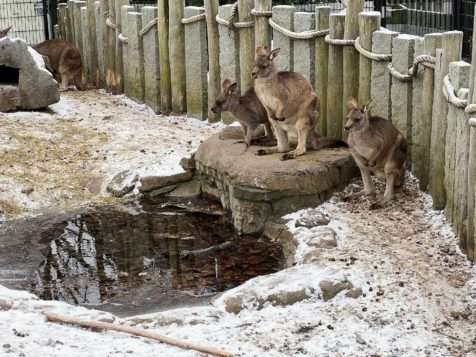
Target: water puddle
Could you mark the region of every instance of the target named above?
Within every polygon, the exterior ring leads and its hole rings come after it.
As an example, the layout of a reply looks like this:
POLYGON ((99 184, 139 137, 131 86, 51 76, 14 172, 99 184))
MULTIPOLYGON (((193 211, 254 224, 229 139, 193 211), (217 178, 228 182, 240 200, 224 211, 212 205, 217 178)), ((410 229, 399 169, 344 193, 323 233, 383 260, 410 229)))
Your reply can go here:
POLYGON ((277 271, 283 266, 283 252, 277 244, 253 236, 238 236, 234 231, 230 219, 220 208, 209 203, 189 205, 153 204, 144 202, 138 207, 103 207, 60 217, 38 218, 10 223, 0 229, 0 284, 13 288, 30 290, 43 299, 65 301, 70 303, 89 306, 123 316, 207 303, 211 297, 220 292, 236 286, 253 277, 277 271))

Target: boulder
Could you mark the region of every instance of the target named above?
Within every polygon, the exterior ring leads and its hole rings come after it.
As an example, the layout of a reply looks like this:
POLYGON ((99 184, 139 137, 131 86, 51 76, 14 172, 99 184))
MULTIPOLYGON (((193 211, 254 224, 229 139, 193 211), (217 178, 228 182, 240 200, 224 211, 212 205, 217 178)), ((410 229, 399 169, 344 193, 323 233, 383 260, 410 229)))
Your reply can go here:
POLYGON ((142 192, 147 192, 156 190, 164 187, 173 185, 191 180, 194 174, 190 171, 183 171, 185 172, 170 175, 168 176, 145 176, 140 179, 140 185, 139 190, 142 192))
POLYGON ((321 226, 329 224, 330 220, 324 213, 318 210, 309 210, 303 216, 296 220, 295 225, 295 227, 299 227, 312 228, 317 226, 321 226))
POLYGON ((319 286, 321 290, 323 300, 326 301, 330 300, 343 290, 352 289, 353 287, 352 283, 346 280, 324 280, 320 281, 319 286))
POLYGON ((111 193, 114 197, 121 197, 125 195, 133 190, 139 178, 138 174, 129 170, 126 170, 119 173, 115 176, 113 178, 107 187, 107 191, 111 193))

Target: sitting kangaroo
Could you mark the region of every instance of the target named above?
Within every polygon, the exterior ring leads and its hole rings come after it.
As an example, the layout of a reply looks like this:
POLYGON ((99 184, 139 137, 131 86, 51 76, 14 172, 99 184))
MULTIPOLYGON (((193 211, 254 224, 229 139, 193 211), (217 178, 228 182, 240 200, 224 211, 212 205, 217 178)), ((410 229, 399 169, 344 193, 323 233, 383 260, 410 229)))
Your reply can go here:
POLYGON ((231 83, 231 80, 225 79, 222 85, 222 92, 216 100, 215 106, 211 108, 211 111, 216 114, 220 113, 223 111, 230 111, 242 126, 244 136, 244 140, 247 146, 251 145, 253 139, 255 139, 253 135, 260 124, 264 124, 266 131, 266 138, 271 140, 273 139, 273 135, 266 111, 256 95, 255 90, 251 88, 245 92, 245 94, 241 96, 237 83, 231 83))
POLYGON ((255 92, 266 110, 270 122, 273 127, 277 140, 277 147, 258 150, 257 155, 264 155, 278 152, 283 153, 282 160, 292 159, 304 154, 308 148, 318 149, 319 143, 318 137, 314 130, 317 122, 319 105, 317 96, 308 80, 303 76, 294 72, 278 72, 273 60, 277 57, 280 49, 275 49, 269 52, 267 48, 259 46, 256 50, 255 62, 252 74, 255 79, 255 92), (298 142, 296 150, 290 151, 288 132, 297 132, 298 142))
POLYGON ((371 179, 371 173, 386 179, 386 187, 382 203, 390 201, 393 197, 394 191, 394 187, 402 187, 404 178, 404 165, 406 157, 407 146, 405 138, 391 122, 380 117, 370 116, 368 110, 367 106, 359 107, 355 99, 352 98, 348 101, 347 106, 349 111, 344 129, 349 133, 348 138, 348 143, 353 157, 361 172, 364 188, 361 194, 371 195, 375 194, 375 188, 371 179))

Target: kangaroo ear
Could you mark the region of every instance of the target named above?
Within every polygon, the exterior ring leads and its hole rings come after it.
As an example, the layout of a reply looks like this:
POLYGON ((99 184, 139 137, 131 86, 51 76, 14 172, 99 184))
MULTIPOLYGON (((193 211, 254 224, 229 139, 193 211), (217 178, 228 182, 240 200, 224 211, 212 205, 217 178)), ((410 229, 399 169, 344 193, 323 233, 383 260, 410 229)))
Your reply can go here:
POLYGON ((232 94, 237 90, 237 86, 238 86, 237 82, 235 82, 229 86, 227 90, 227 95, 231 95, 232 94))
POLYGON ((0 30, 0 38, 3 37, 5 37, 12 28, 12 26, 9 26, 9 27, 3 30, 0 30))
POLYGON ((358 105, 356 99, 352 97, 350 97, 347 102, 347 109, 350 111, 358 108, 358 105))
POLYGON ((230 86, 231 85, 231 81, 229 79, 225 79, 222 84, 222 88, 224 92, 226 92, 230 86))
POLYGON ((362 109, 364 113, 366 113, 370 110, 372 102, 372 99, 370 99, 367 104, 364 105, 362 109))
POLYGON ((273 60, 276 58, 280 51, 280 48, 277 48, 273 50, 269 53, 268 58, 268 59, 272 61, 273 60))

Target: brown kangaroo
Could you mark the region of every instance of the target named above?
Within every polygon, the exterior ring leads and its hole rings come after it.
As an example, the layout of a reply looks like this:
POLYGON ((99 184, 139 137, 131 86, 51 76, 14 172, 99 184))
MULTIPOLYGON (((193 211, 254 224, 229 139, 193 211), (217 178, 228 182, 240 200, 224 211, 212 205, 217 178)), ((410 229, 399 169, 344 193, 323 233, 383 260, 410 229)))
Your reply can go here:
POLYGON ((371 174, 386 178, 386 187, 382 202, 385 203, 391 200, 394 194, 394 187, 402 187, 404 178, 404 165, 406 157, 407 147, 405 138, 391 122, 380 117, 370 116, 367 106, 359 107, 355 99, 351 98, 347 104, 349 112, 347 116, 347 121, 344 128, 348 133, 348 143, 353 157, 361 172, 364 188, 360 194, 372 195, 375 194, 375 188, 371 179, 371 174))
POLYGON ((45 41, 33 46, 32 47, 43 56, 47 58, 47 66, 52 70, 53 74, 58 81, 61 80, 61 90, 67 90, 70 84, 74 84, 78 90, 86 90, 87 86, 83 78, 83 68, 80 51, 70 43, 66 41, 57 39, 45 41))
POLYGON ((241 125, 243 130, 244 140, 247 146, 250 146, 255 138, 254 134, 257 128, 262 124, 264 124, 266 131, 266 139, 273 140, 273 135, 266 111, 256 95, 254 88, 251 88, 245 92, 242 97, 237 83, 231 83, 231 80, 225 79, 222 85, 222 93, 217 97, 215 105, 211 109, 213 113, 217 114, 223 111, 227 111, 231 112, 241 125))
POLYGON ((8 33, 12 28, 12 26, 9 26, 8 28, 1 30, 0 31, 0 38, 6 37, 8 33))
POLYGON ((255 90, 259 99, 266 109, 269 120, 274 129, 277 140, 277 147, 258 150, 257 155, 264 155, 278 152, 283 153, 282 160, 292 159, 304 154, 308 148, 319 149, 318 137, 314 130, 318 119, 319 103, 317 96, 308 80, 300 74, 293 72, 279 72, 273 61, 279 53, 279 48, 269 52, 267 48, 259 46, 256 50, 255 62, 252 74, 255 79, 255 90), (297 132, 298 142, 296 150, 290 151, 289 140, 288 136, 289 132, 297 132))

